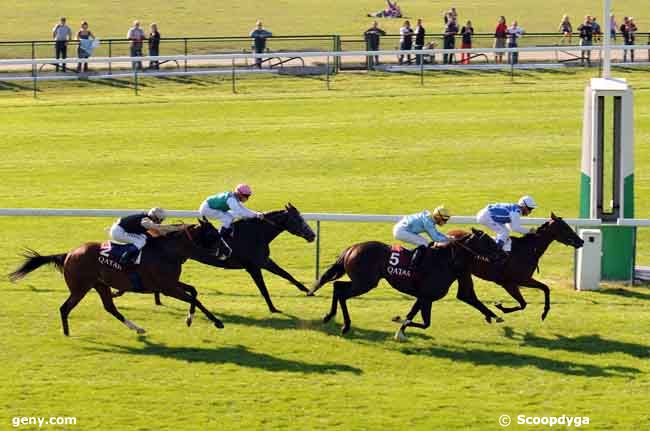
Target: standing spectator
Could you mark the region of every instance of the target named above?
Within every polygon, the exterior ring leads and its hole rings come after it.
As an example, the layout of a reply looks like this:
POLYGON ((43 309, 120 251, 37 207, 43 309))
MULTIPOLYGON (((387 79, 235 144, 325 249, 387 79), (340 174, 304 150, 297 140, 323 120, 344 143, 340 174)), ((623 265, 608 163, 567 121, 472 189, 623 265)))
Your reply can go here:
MULTIPOLYGON (((504 16, 500 16, 495 30, 494 37, 494 48, 506 48, 507 30, 506 19, 504 16)), ((503 63, 503 52, 495 52, 495 63, 499 64, 503 63)))
POLYGON ((602 34, 601 26, 600 25, 597 21, 597 17, 593 16, 591 18, 592 29, 593 31, 593 41, 597 43, 597 44, 600 43, 602 34))
POLYGON ((455 7, 452 7, 449 11, 445 12, 443 19, 444 19, 444 24, 447 25, 451 18, 452 19, 456 21, 457 21, 458 15, 455 7))
MULTIPOLYGON (((415 50, 421 50, 424 48, 426 31, 422 24, 422 19, 418 19, 417 24, 415 30, 415 44, 414 46, 415 50)), ((422 54, 416 54, 416 64, 421 65, 423 61, 423 57, 422 54)))
MULTIPOLYGON (((133 27, 128 30, 126 38, 130 40, 130 57, 141 57, 143 54, 143 42, 145 38, 145 32, 141 29, 139 20, 135 20, 133 23, 133 27)), ((142 62, 138 61, 133 61, 132 65, 134 69, 142 69, 142 62)))
MULTIPOLYGON (((445 27, 445 31, 443 41, 443 49, 455 49, 455 37, 458 32, 458 26, 452 14, 449 14, 449 19, 445 27)), ((452 64, 454 60, 454 54, 443 54, 443 64, 452 64)))
POLYGON ((614 13, 610 14, 610 38, 615 41, 616 39, 617 28, 617 24, 614 13))
MULTIPOLYGON (((507 30, 508 44, 508 48, 518 48, 518 39, 525 33, 523 28, 521 28, 515 19, 507 30)), ((519 53, 516 51, 508 54, 508 60, 509 64, 518 64, 518 57, 519 53)))
POLYGON ((569 16, 565 14, 563 17, 558 29, 563 35, 561 41, 562 45, 566 43, 571 44, 572 33, 573 31, 569 16))
MULTIPOLYGON (((266 48, 266 38, 272 37, 272 33, 264 28, 261 20, 256 21, 256 27, 251 31, 250 36, 253 40, 253 48, 256 54, 260 54, 265 52, 266 48)), ((261 69, 263 61, 261 57, 255 58, 256 67, 261 69)))
MULTIPOLYGON (((67 57, 67 49, 68 41, 72 38, 71 34, 71 30, 69 26, 67 26, 65 17, 61 17, 59 22, 53 29, 53 36, 55 43, 55 58, 59 59, 60 58, 65 60, 67 57)), ((61 66, 63 72, 66 72, 66 63, 56 63, 56 71, 58 72, 61 66)))
MULTIPOLYGON (((591 20, 591 16, 585 16, 583 24, 582 24, 577 28, 580 33, 580 46, 593 46, 593 28, 591 20)), ((591 50, 588 51, 581 51, 581 65, 582 63, 584 66, 585 56, 590 67, 591 63, 590 59, 591 57, 591 50)))
MULTIPOLYGON (((474 29, 473 28, 472 23, 469 19, 463 27, 460 32, 462 37, 462 43, 461 48, 464 49, 472 48, 472 37, 474 33, 474 29)), ((469 64, 471 55, 468 53, 461 53, 461 64, 469 64)))
MULTIPOLYGON (((412 29, 408 20, 405 20, 403 25, 400 29, 400 50, 412 50, 412 41, 414 33, 412 29)), ((404 55, 400 53, 399 60, 399 65, 403 64, 403 59, 404 55)), ((407 57, 407 63, 410 64, 411 62, 411 58, 410 53, 407 57)))
MULTIPOLYGON (((81 23, 81 27, 76 36, 79 43, 77 53, 79 59, 89 58, 94 48, 94 43, 95 37, 92 32, 88 28, 88 24, 85 20, 81 23)), ((83 66, 83 72, 88 72, 88 62, 79 62, 77 66, 76 72, 78 73, 82 72, 82 64, 83 66)))
MULTIPOLYGON (((635 41, 635 34, 637 30, 633 17, 625 17, 624 22, 621 26, 621 32, 623 36, 625 46, 626 45, 634 45, 635 41)), ((630 61, 634 63, 634 49, 627 50, 627 48, 624 52, 624 57, 623 62, 627 62, 627 55, 629 50, 630 56, 630 61)))
MULTIPOLYGON (((148 39, 149 56, 159 56, 159 48, 161 35, 160 34, 156 23, 152 23, 150 26, 150 31, 148 39)), ((151 60, 149 64, 149 68, 157 70, 159 69, 159 61, 155 60, 151 60)))
MULTIPOLYGON (((366 49, 369 51, 378 51, 380 46, 380 37, 386 35, 386 32, 379 27, 377 21, 373 21, 372 25, 369 29, 364 32, 364 35, 366 43, 366 49)), ((376 65, 379 65, 379 56, 368 56, 368 67, 371 68, 376 65)))

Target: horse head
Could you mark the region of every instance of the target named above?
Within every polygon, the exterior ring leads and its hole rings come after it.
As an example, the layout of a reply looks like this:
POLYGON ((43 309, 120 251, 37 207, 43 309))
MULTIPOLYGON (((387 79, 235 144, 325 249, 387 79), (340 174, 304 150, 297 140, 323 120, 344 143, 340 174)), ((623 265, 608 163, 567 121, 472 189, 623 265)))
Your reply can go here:
POLYGON ((292 234, 303 238, 309 242, 313 242, 316 236, 316 235, 304 219, 297 208, 296 208, 289 202, 285 207, 284 211, 277 212, 274 214, 280 214, 284 217, 267 217, 271 222, 277 224, 282 228, 292 234))
POLYGON ((572 246, 577 249, 583 246, 584 242, 576 233, 562 218, 557 216, 553 213, 551 213, 551 217, 538 231, 541 233, 548 231, 553 239, 566 245, 572 246))

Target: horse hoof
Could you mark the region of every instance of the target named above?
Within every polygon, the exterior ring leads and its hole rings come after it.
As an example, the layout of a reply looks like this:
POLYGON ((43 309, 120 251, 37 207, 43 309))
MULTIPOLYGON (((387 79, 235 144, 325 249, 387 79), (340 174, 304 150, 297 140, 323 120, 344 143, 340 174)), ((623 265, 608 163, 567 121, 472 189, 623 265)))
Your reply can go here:
POLYGON ((400 330, 398 330, 394 336, 395 341, 399 342, 403 342, 407 340, 407 338, 405 334, 400 330))
POLYGON ((350 325, 344 325, 341 330, 341 334, 344 335, 350 331, 350 325))
POLYGON ((544 312, 541 317, 541 320, 544 321, 547 316, 548 312, 544 312))
POLYGON ((224 323, 219 320, 218 320, 214 323, 217 328, 222 329, 224 328, 224 323))
POLYGON ((300 290, 300 291, 305 293, 309 293, 309 291, 304 285, 300 285, 296 287, 300 290))
POLYGON ((309 290, 306 292, 306 296, 313 297, 311 296, 315 296, 315 292, 313 290, 309 290))
POLYGON ((276 308, 271 308, 270 311, 272 313, 282 313, 281 310, 280 310, 276 308))
POLYGON ((328 314, 323 317, 323 323, 327 323, 332 319, 333 315, 329 314, 328 314))
POLYGON ((189 328, 192 324, 192 322, 193 320, 191 315, 186 318, 186 324, 189 328))
POLYGON ((402 323, 402 321, 401 316, 396 316, 392 318, 392 321, 398 323, 402 323))
POLYGON ((137 334, 141 335, 146 333, 145 329, 143 328, 137 328, 136 330, 137 334))
POLYGON ((497 317, 495 321, 496 323, 500 323, 504 322, 504 319, 501 317, 497 317))

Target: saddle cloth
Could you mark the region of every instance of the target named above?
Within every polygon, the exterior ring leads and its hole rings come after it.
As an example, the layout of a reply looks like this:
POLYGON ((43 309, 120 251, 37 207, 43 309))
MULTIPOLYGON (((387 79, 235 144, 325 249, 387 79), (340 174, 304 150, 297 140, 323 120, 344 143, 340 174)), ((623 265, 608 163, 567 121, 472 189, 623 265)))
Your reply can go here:
MULTIPOLYGON (((118 243, 113 241, 106 241, 101 244, 98 260, 101 264, 112 268, 121 271, 124 269, 123 265, 119 263, 121 256, 135 246, 131 244, 118 243)), ((142 252, 141 250, 133 263, 136 265, 140 263, 142 252)))
POLYGON ((412 278, 414 274, 409 268, 411 259, 412 251, 406 249, 400 245, 391 245, 391 253, 386 266, 386 271, 390 277, 403 280, 412 278))

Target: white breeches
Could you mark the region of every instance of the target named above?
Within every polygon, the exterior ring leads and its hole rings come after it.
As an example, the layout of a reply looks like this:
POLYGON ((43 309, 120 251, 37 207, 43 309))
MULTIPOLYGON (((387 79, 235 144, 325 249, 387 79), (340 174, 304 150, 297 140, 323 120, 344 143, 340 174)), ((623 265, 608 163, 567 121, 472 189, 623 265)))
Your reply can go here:
POLYGON ((477 215, 477 222, 482 225, 488 228, 496 233, 496 241, 503 244, 503 250, 508 252, 511 251, 511 247, 510 232, 508 228, 504 225, 496 222, 492 219, 488 211, 485 209, 480 211, 477 215))
POLYGON ((417 246, 422 245, 426 246, 431 242, 421 236, 408 231, 404 227, 399 225, 394 225, 393 232, 394 238, 410 244, 417 245, 417 246))
POLYGON ((120 225, 116 223, 112 225, 110 231, 110 235, 111 239, 120 242, 125 243, 129 243, 135 245, 138 249, 142 249, 145 246, 147 238, 145 234, 139 234, 129 233, 124 230, 120 225))
POLYGON ((224 228, 229 228, 234 218, 231 213, 210 208, 206 200, 201 205, 199 209, 199 213, 209 219, 216 219, 220 220, 224 228))

